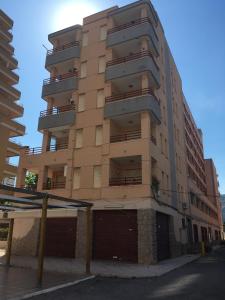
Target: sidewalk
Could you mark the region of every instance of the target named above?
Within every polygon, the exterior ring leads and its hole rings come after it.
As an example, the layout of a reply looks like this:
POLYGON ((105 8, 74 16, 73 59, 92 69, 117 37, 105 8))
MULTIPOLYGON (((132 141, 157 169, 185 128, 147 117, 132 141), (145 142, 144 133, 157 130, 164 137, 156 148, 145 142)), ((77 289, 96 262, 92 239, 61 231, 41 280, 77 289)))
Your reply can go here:
MULTIPOLYGON (((91 272, 93 275, 97 275, 105 277, 137 278, 154 277, 160 276, 178 268, 199 258, 201 256, 197 254, 198 255, 186 255, 171 259, 165 260, 155 265, 145 265, 116 262, 104 261, 93 261, 91 264, 91 272)), ((85 273, 85 266, 84 261, 76 259, 67 259, 45 258, 45 262, 44 267, 45 271, 50 272, 54 272, 80 275, 85 273)), ((37 258, 31 257, 13 256, 11 260, 13 266, 37 269, 37 258)), ((0 262, 3 261, 4 257, 0 258, 0 262)))

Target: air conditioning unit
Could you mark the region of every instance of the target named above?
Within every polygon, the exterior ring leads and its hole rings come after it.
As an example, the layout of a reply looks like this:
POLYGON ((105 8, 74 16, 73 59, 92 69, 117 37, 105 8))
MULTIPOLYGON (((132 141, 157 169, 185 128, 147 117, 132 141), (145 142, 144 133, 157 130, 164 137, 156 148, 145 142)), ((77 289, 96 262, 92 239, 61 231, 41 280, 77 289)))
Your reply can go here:
POLYGON ((183 210, 185 210, 189 207, 187 207, 187 203, 185 202, 183 202, 182 205, 183 210))

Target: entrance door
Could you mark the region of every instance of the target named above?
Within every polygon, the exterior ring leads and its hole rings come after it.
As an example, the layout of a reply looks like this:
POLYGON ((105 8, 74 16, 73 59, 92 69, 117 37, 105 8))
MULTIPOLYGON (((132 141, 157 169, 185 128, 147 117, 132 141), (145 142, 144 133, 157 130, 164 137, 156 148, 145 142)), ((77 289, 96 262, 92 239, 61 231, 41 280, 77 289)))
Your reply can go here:
POLYGON ((75 256, 76 233, 76 226, 77 222, 76 218, 48 218, 47 220, 46 233, 46 242, 45 255, 55 257, 74 258, 75 256))
POLYGON ((136 263, 138 260, 137 222, 137 210, 99 210, 93 213, 93 259, 127 261, 136 263))
POLYGON ((169 258, 170 256, 170 252, 169 233, 169 216, 165 214, 157 212, 156 216, 157 234, 157 257, 158 261, 169 258))

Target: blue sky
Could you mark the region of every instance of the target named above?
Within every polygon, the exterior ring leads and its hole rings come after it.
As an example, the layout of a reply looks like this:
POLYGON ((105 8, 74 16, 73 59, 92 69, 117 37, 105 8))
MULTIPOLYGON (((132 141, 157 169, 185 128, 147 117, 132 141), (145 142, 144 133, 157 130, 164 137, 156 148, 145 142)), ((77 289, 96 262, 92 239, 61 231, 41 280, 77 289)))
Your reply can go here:
MULTIPOLYGON (((205 152, 205 158, 213 157, 219 175, 220 191, 225 194, 225 73, 225 0, 153 0, 152 2, 159 15, 165 31, 166 36, 182 79, 184 92, 198 126, 203 129, 205 152)), ((24 117, 20 120, 26 125, 26 135, 19 139, 24 145, 40 146, 42 136, 37 131, 37 123, 40 110, 45 109, 46 103, 41 98, 42 80, 49 77, 48 73, 44 68, 46 51, 43 45, 50 49, 51 47, 47 39, 48 34, 67 26, 79 23, 82 17, 115 5, 122 6, 132 2, 127 0, 93 0, 89 1, 83 0, 24 0, 20 1, 12 0, 1 0, 0 6, 14 21, 14 27, 13 31, 14 37, 13 44, 15 48, 15 55, 19 62, 19 68, 20 82, 18 86, 22 93, 21 101, 25 109, 24 117)))

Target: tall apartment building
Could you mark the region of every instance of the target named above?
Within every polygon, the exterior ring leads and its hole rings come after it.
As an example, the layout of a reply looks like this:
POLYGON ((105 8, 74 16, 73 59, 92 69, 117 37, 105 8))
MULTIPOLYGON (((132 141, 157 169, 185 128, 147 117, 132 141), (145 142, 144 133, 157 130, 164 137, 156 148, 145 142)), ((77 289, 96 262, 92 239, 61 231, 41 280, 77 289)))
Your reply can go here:
POLYGON ((19 156, 20 146, 10 138, 24 135, 25 131, 25 127, 16 121, 15 119, 23 115, 23 107, 16 102, 20 99, 20 92, 13 86, 19 82, 19 76, 13 71, 18 67, 18 63, 14 56, 14 49, 11 44, 13 37, 11 30, 13 26, 13 21, 0 9, 0 182, 9 183, 13 184, 17 173, 17 167, 9 163, 9 158, 15 156, 19 156))
MULTIPOLYGON (((43 143, 36 148, 22 148, 19 169, 18 186, 24 186, 27 170, 37 174, 37 185, 28 187, 76 199, 84 199, 93 203, 93 259, 114 259, 142 263, 154 263, 165 258, 177 256, 188 250, 194 242, 218 238, 219 227, 217 204, 207 197, 207 187, 201 131, 197 128, 183 93, 181 80, 166 40, 158 15, 149 1, 141 0, 120 8, 116 6, 83 19, 83 25, 76 25, 48 35, 53 48, 47 52, 45 65, 51 76, 43 82, 42 97, 46 102, 47 110, 40 112, 38 130, 43 133, 43 143)), ((78 211, 76 217, 71 218, 71 223, 64 218, 49 218, 47 226, 50 236, 46 241, 47 255, 66 256, 64 250, 73 247, 72 256, 79 258, 84 256, 84 223, 82 211, 78 211), (76 236, 62 233, 68 232, 71 225, 76 227, 76 236)), ((21 220, 17 223, 14 239, 14 251, 18 254, 23 253, 26 240, 30 247, 29 254, 36 254, 39 220, 31 217, 20 226, 21 220), (23 229, 23 243, 18 243, 23 229)))

